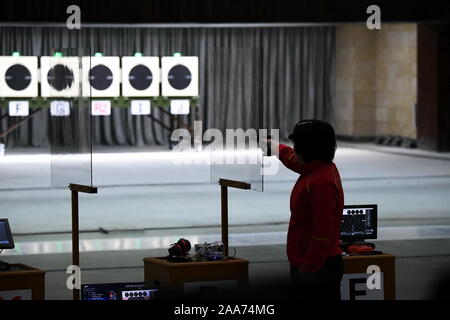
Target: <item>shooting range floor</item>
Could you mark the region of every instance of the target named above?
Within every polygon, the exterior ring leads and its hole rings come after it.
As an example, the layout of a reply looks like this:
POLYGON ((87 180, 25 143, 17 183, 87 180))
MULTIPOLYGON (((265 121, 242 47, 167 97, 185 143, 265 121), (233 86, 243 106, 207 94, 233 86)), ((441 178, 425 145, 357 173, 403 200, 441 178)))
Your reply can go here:
MULTIPOLYGON (((430 240, 422 239, 415 240, 376 241, 377 249, 396 255, 396 299, 401 300, 420 300, 433 298, 436 285, 440 279, 449 277, 450 261, 449 249, 450 245, 450 239, 438 239, 430 240)), ((96 283, 143 282, 144 278, 143 257, 167 256, 167 249, 153 249, 151 250, 123 250, 92 252, 85 252, 81 254, 80 264, 82 269, 81 280, 83 284, 96 283)), ((289 265, 286 258, 285 245, 263 245, 261 246, 248 246, 236 247, 236 257, 250 260, 249 269, 249 280, 250 288, 258 287, 262 285, 269 279, 282 286, 289 281, 289 265)), ((54 254, 14 255, 2 257, 3 260, 12 263, 24 263, 46 270, 46 299, 63 300, 71 300, 72 292, 66 288, 67 276, 66 269, 71 263, 71 253, 66 253, 54 254)))
MULTIPOLYGON (((132 149, 105 149, 93 151, 93 184, 99 188, 96 195, 80 194, 80 230, 138 230, 150 228, 179 228, 220 225, 220 187, 210 182, 211 167, 207 164, 174 164, 173 159, 179 159, 180 154, 159 149, 154 152, 131 152, 132 149)), ((368 149, 365 145, 346 144, 338 148, 335 161, 341 173, 345 194, 345 204, 376 203, 379 207, 379 219, 381 227, 393 226, 450 225, 450 154, 426 153, 422 151, 392 148, 392 154, 381 148, 368 149)), ((14 234, 71 231, 70 191, 65 187, 51 188, 52 173, 59 172, 68 164, 52 158, 47 154, 24 153, 19 150, 6 152, 6 156, 0 158, 0 216, 9 218, 14 234)), ((290 190, 298 176, 280 164, 278 173, 264 177, 264 192, 257 192, 231 189, 229 199, 229 225, 275 224, 288 222, 290 190)), ((90 183, 90 177, 83 174, 85 167, 75 167, 64 170, 82 177, 80 182, 90 183)), ((198 160, 201 152, 182 156, 198 160)), ((58 175, 53 181, 61 182, 58 175)), ((66 181, 61 186, 68 186, 66 181)))
MULTIPOLYGON (((208 164, 176 165, 172 162, 173 153, 160 148, 153 152, 141 152, 128 148, 112 149, 96 149, 93 158, 94 184, 100 188, 97 195, 80 194, 80 217, 83 283, 134 281, 143 281, 142 257, 166 255, 166 248, 180 237, 186 237, 193 243, 220 240, 220 190, 218 185, 210 184, 210 168, 208 164)), ((381 148, 373 145, 341 143, 335 161, 341 173, 347 204, 376 203, 379 207, 379 235, 377 243, 380 250, 397 255, 397 298, 402 299, 422 299, 430 296, 432 282, 450 263, 450 154, 395 148, 381 148)), ((16 242, 16 249, 4 251, 0 259, 7 261, 27 263, 47 270, 47 297, 51 299, 68 299, 72 295, 65 287, 65 268, 70 264, 70 193, 66 188, 51 188, 51 173, 61 167, 44 152, 29 150, 7 150, 6 156, 0 158, 0 216, 9 218, 16 242)), ((229 201, 230 245, 236 248, 236 256, 251 260, 250 272, 251 281, 257 282, 271 272, 276 273, 286 280, 289 273, 284 244, 289 216, 289 198, 296 176, 281 165, 277 175, 264 176, 264 192, 230 190, 229 201)))

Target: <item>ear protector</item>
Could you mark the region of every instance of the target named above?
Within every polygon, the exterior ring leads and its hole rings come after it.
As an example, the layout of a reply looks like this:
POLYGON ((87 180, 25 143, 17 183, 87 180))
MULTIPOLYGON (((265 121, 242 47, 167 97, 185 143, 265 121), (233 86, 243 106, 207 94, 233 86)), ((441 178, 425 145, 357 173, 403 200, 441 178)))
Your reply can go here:
POLYGON ((183 238, 180 238, 176 243, 172 244, 171 245, 168 250, 169 251, 169 255, 173 257, 182 257, 187 255, 191 248, 191 245, 189 241, 183 238))

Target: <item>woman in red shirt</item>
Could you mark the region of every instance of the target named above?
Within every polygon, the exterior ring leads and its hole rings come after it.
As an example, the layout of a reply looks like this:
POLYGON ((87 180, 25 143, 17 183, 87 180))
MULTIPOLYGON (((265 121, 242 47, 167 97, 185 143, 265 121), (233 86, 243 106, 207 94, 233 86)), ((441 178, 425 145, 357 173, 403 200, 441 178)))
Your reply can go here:
POLYGON ((292 133, 289 137, 294 142, 294 148, 279 143, 278 156, 281 162, 287 167, 300 175, 292 190, 290 201, 290 208, 291 214, 287 239, 287 253, 289 262, 291 266, 291 283, 294 284, 295 293, 302 298, 340 299, 340 284, 343 273, 342 253, 339 242, 340 227, 344 203, 344 195, 339 173, 333 161, 336 148, 336 140, 334 130, 330 124, 317 120, 303 120, 296 124, 292 133))

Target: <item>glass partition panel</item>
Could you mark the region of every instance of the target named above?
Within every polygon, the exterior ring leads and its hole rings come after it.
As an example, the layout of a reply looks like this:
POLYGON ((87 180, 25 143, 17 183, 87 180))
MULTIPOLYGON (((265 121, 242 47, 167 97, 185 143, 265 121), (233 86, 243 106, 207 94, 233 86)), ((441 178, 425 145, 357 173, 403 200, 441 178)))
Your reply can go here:
MULTIPOLYGON (((103 64, 108 65, 106 59, 121 59, 121 96, 98 97, 96 92, 92 91, 93 137, 93 163, 94 183, 97 187, 108 186, 123 186, 209 184, 210 177, 209 153, 201 152, 201 142, 202 130, 199 107, 200 93, 199 84, 205 77, 199 76, 202 58, 186 51, 182 57, 168 56, 151 56, 143 54, 117 57, 107 56, 91 58, 93 70, 101 59, 105 60, 103 64), (109 101, 108 113, 96 107, 109 101), (196 136, 200 136, 195 148, 193 143, 196 136)), ((112 75, 116 74, 111 66, 112 75)), ((99 48, 92 48, 95 53, 99 48)))
POLYGON ((262 48, 244 47, 232 47, 230 48, 214 48, 208 58, 208 74, 210 90, 214 93, 208 103, 214 106, 214 113, 210 119, 211 127, 204 133, 204 139, 209 144, 205 148, 209 150, 211 157, 210 175, 212 183, 217 183, 219 179, 227 179, 251 183, 251 190, 263 191, 263 177, 262 173, 263 155, 259 139, 263 121, 263 84, 262 69, 263 57, 262 48))
POLYGON ((90 91, 82 92, 82 82, 86 80, 83 76, 85 67, 90 69, 90 59, 82 61, 83 56, 91 57, 90 50, 78 48, 53 49, 53 56, 41 57, 41 95, 47 99, 50 111, 49 136, 51 155, 51 182, 53 187, 67 187, 70 183, 92 186, 92 124, 90 91))

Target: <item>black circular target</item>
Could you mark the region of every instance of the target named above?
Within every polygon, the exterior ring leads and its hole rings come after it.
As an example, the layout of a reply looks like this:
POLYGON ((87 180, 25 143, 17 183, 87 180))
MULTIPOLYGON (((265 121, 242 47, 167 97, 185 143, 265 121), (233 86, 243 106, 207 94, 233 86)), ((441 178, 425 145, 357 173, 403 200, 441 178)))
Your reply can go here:
POLYGON ((113 75, 111 71, 107 66, 100 64, 92 68, 89 72, 89 80, 90 84, 94 89, 99 90, 104 90, 110 87, 113 81, 113 75))
POLYGON ((47 78, 48 82, 52 88, 58 91, 61 91, 71 87, 74 81, 74 77, 73 73, 71 69, 65 65, 61 64, 57 64, 48 71, 47 78))
POLYGON ((176 89, 181 90, 182 90, 188 87, 191 82, 192 78, 192 75, 190 71, 186 66, 178 64, 171 68, 168 74, 168 79, 171 86, 176 89))
POLYGON ((141 64, 139 64, 132 68, 129 73, 129 81, 132 87, 137 90, 143 90, 147 89, 151 85, 153 78, 153 76, 151 70, 147 67, 141 64))
POLYGON ((31 74, 29 70, 24 66, 19 64, 11 65, 7 70, 5 74, 5 79, 6 83, 10 88, 14 90, 19 91, 23 90, 28 87, 31 82, 31 74))

